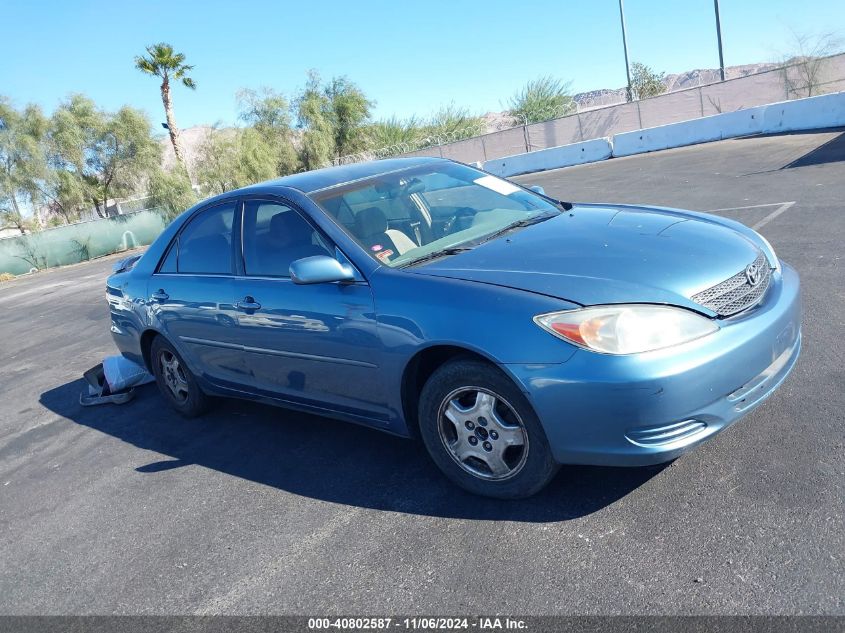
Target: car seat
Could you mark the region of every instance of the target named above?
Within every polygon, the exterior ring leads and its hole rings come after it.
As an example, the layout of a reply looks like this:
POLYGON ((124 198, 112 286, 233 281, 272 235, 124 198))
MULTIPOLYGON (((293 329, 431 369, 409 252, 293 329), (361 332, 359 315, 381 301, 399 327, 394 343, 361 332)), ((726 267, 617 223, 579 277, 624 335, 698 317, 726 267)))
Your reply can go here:
POLYGON ((361 243, 366 247, 376 252, 390 249, 397 255, 401 255, 419 246, 415 242, 400 230, 388 228, 388 220, 383 211, 377 207, 370 207, 360 210, 355 217, 355 232, 361 243))
POLYGON ((288 276, 291 262, 310 256, 328 254, 325 249, 313 243, 314 231, 311 225, 295 212, 291 210, 278 213, 272 216, 269 223, 269 230, 257 254, 260 267, 259 271, 247 270, 248 274, 259 274, 275 276, 288 276))

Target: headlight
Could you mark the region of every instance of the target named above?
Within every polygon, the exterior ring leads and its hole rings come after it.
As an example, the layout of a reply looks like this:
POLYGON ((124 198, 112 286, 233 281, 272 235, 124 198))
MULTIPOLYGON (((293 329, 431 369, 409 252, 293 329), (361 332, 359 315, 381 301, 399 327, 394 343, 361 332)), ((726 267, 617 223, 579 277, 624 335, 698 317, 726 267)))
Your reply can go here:
POLYGON ((655 350, 685 343, 712 333, 720 329, 713 321, 688 310, 668 306, 648 305, 608 305, 545 314, 534 317, 534 321, 552 334, 586 349, 608 354, 631 354, 655 350))

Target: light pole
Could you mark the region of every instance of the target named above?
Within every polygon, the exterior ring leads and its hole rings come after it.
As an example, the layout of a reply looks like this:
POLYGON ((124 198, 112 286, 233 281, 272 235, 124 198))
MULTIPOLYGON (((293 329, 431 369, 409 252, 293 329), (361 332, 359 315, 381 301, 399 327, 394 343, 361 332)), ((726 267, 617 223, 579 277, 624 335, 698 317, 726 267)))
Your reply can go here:
POLYGON ((623 0, 619 0, 619 5, 622 33, 623 45, 625 61, 627 81, 627 87, 626 91, 627 95, 627 101, 632 102, 632 91, 631 82, 626 33, 626 26, 624 14, 623 0))
POLYGON ((721 33, 719 0, 714 0, 714 4, 716 23, 716 27, 718 50, 719 55, 720 73, 721 81, 725 82, 725 70, 723 57, 722 38, 721 33))

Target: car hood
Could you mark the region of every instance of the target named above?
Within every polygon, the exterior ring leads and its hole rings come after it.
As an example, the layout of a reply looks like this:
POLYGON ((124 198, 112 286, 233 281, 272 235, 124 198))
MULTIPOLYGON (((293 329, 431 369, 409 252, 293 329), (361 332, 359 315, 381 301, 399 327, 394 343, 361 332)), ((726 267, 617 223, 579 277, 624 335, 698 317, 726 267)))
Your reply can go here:
POLYGON ((492 284, 543 294, 583 305, 618 303, 654 303, 678 305, 710 313, 689 298, 729 278, 754 261, 760 250, 749 239, 713 220, 667 209, 604 205, 575 205, 572 210, 483 244, 474 249, 407 270, 414 273, 492 284))

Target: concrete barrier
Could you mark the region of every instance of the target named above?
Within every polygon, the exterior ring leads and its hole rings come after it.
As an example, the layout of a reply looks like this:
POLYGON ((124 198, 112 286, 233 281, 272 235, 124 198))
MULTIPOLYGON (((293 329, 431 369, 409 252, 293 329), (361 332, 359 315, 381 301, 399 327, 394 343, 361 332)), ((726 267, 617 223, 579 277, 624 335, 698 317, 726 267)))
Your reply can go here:
POLYGON ((771 133, 845 126, 845 92, 830 94, 754 107, 672 124, 613 135, 613 157, 619 157, 760 133, 771 133))
POLYGON ((619 157, 689 145, 754 134, 761 132, 766 105, 682 122, 618 134, 613 137, 613 157, 619 157))
POLYGON ((502 177, 508 177, 533 172, 542 171, 607 159, 612 156, 612 144, 609 138, 600 138, 587 141, 525 153, 509 156, 484 162, 483 166, 486 171, 502 177))
POLYGON ((765 106, 762 129, 766 133, 771 133, 845 126, 845 92, 831 94, 772 104, 765 106))
POLYGON ((600 138, 531 152, 512 155, 476 164, 489 172, 502 177, 508 177, 602 160, 612 157, 620 157, 755 134, 807 130, 845 126, 845 92, 836 93, 753 107, 655 127, 616 134, 609 138, 600 138))

